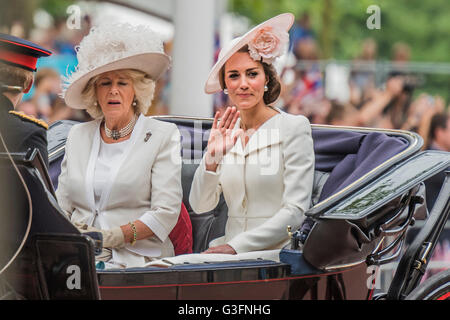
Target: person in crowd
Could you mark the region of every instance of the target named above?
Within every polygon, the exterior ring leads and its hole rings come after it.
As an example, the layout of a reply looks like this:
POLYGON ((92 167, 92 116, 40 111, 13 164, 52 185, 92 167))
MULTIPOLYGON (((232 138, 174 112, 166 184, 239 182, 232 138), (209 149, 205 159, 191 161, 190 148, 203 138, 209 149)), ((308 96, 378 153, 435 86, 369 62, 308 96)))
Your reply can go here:
POLYGON ((61 75, 53 68, 44 67, 39 70, 36 75, 35 88, 32 97, 28 101, 34 105, 37 111, 37 117, 45 121, 50 125, 55 122, 62 119, 79 121, 82 122, 91 120, 87 113, 82 110, 78 110, 68 107, 60 96, 61 92, 61 75))
POLYGON ((154 31, 144 26, 132 26, 128 24, 104 24, 93 28, 81 42, 77 51, 78 70, 67 77, 64 98, 67 105, 76 109, 85 109, 94 120, 72 126, 66 144, 66 151, 62 164, 56 192, 58 202, 73 223, 82 231, 97 231, 103 234, 103 253, 96 258, 104 263, 105 268, 142 267, 151 260, 174 255, 174 247, 168 235, 177 223, 182 200, 180 134, 174 124, 156 120, 145 116, 153 98, 155 83, 170 65, 170 58, 164 52, 162 42, 154 31))
POLYGON ((442 112, 434 115, 431 120, 429 135, 430 139, 429 142, 428 149, 435 150, 439 150, 443 151, 450 152, 450 114, 442 112))
POLYGON ((445 107, 445 103, 444 98, 438 95, 432 96, 426 93, 422 93, 411 103, 410 113, 407 118, 406 122, 403 126, 403 129, 410 130, 417 132, 423 138, 424 142, 422 149, 424 150, 428 148, 430 143, 430 130, 431 120, 435 114, 444 113, 445 107))
POLYGON ((358 111, 352 104, 348 103, 342 103, 335 100, 331 100, 330 103, 329 113, 326 115, 326 119, 325 123, 330 125, 343 126, 359 126, 358 117, 358 111))
MULTIPOLYGON (((429 133, 429 143, 426 149, 433 150, 437 150, 441 151, 450 152, 450 113, 441 112, 434 115, 431 119, 429 133)), ((426 191, 426 196, 427 206, 428 210, 431 210, 436 200, 440 190, 445 178, 445 172, 440 172, 440 173, 425 181, 426 191)), ((450 170, 450 168, 446 169, 450 170)))
POLYGON ((392 50, 392 62, 395 64, 400 65, 409 62, 411 58, 411 49, 409 45, 403 42, 397 42, 393 45, 392 50))
POLYGON ((390 74, 387 80, 385 89, 373 93, 371 98, 361 106, 359 121, 361 126, 397 129, 401 129, 409 114, 409 110, 411 103, 414 86, 408 83, 408 79, 405 75, 394 72, 390 74))
POLYGON ((297 44, 302 40, 306 38, 314 38, 314 34, 311 28, 311 23, 310 16, 308 12, 304 12, 299 15, 299 19, 296 20, 289 32, 290 38, 290 45, 289 49, 291 50, 297 47, 297 44))
POLYGON ((283 101, 285 105, 285 111, 292 114, 300 114, 305 116, 312 120, 315 105, 319 103, 324 98, 323 81, 322 74, 318 63, 319 55, 317 41, 313 38, 307 37, 298 41, 295 48, 293 50, 298 62, 293 68, 295 80, 290 84, 284 87, 283 101))
POLYGON ((87 110, 76 109, 68 107, 65 102, 64 99, 58 96, 55 99, 52 105, 52 111, 48 119, 49 126, 56 122, 60 120, 70 120, 74 121, 81 122, 91 121, 92 119, 86 111, 87 110))
MULTIPOLYGON (((25 152, 29 149, 38 148, 39 151, 46 165, 48 165, 48 158, 46 132, 48 125, 44 122, 15 110, 21 101, 24 94, 30 90, 33 84, 37 60, 40 57, 46 57, 51 55, 51 52, 29 41, 6 34, 0 34, 0 131, 6 145, 6 149, 10 152, 25 152)), ((4 150, 3 143, 0 143, 1 149, 4 150)))
MULTIPOLYGON (((212 69, 205 85, 205 93, 212 94, 223 90, 229 97, 234 106, 227 108, 219 122, 219 113, 216 113, 205 154, 194 176, 189 199, 191 206, 197 214, 214 209, 222 192, 228 207, 228 217, 224 236, 213 240, 204 253, 232 255, 251 252, 276 252, 289 242, 287 227, 291 226, 294 230, 300 226, 304 218, 304 213, 309 207, 312 189, 314 165, 314 152, 309 121, 303 116, 294 116, 271 106, 280 94, 280 84, 272 62, 283 53, 283 48, 288 42, 288 31, 294 20, 293 15, 287 13, 272 18, 254 28, 241 37, 235 39, 222 49, 218 60, 212 69)), ((271 259, 278 259, 277 254, 271 259)))
POLYGON ((371 38, 368 38, 363 41, 360 55, 352 63, 353 70, 352 70, 349 82, 350 90, 350 101, 357 109, 363 103, 375 88, 375 76, 377 52, 377 44, 375 40, 371 38))
POLYGON ((55 70, 51 68, 41 68, 36 74, 35 87, 33 95, 30 100, 36 106, 38 113, 38 117, 44 121, 49 122, 53 109, 55 102, 58 98, 58 94, 60 94, 61 82, 61 78, 59 73, 55 70))
MULTIPOLYGON (((149 109, 147 114, 148 116, 159 115, 165 115, 169 114, 170 82, 170 73, 166 73, 156 82, 155 93, 152 105, 149 109)), ((169 41, 164 43, 164 50, 167 55, 171 56, 173 48, 173 41, 169 41)))

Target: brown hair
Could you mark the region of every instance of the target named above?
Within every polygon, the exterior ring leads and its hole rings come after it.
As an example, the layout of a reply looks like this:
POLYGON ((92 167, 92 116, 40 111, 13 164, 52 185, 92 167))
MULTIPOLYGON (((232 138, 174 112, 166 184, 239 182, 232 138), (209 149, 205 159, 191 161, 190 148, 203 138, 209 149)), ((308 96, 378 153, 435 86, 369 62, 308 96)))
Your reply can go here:
POLYGON ((30 85, 34 79, 34 75, 32 71, 30 71, 17 67, 9 65, 5 63, 0 62, 0 83, 10 86, 18 86, 23 88, 23 90, 27 89, 30 85))
POLYGON ((447 123, 450 118, 450 114, 448 113, 439 113, 434 115, 431 119, 430 124, 429 136, 430 140, 434 140, 436 137, 436 131, 438 128, 443 129, 447 129, 447 123))
MULTIPOLYGON (((261 61, 257 61, 263 66, 264 72, 268 81, 267 85, 268 89, 263 96, 264 104, 268 105, 276 101, 280 95, 281 89, 281 85, 278 79, 277 73, 273 65, 261 61)), ((222 89, 226 89, 225 82, 225 63, 221 69, 219 73, 219 81, 222 89)), ((249 53, 247 44, 240 49, 236 52, 244 52, 249 53)))

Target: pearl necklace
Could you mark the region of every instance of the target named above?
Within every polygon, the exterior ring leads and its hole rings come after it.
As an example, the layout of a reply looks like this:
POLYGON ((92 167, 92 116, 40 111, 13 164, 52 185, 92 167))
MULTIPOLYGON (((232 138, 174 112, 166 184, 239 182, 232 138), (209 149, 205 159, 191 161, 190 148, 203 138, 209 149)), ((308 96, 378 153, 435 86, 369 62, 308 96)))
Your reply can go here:
POLYGON ((114 130, 109 129, 106 125, 106 121, 105 120, 104 126, 106 135, 108 138, 112 138, 113 140, 117 140, 126 136, 130 134, 132 131, 136 122, 137 118, 136 116, 133 116, 129 123, 123 128, 119 130, 112 129, 114 130))

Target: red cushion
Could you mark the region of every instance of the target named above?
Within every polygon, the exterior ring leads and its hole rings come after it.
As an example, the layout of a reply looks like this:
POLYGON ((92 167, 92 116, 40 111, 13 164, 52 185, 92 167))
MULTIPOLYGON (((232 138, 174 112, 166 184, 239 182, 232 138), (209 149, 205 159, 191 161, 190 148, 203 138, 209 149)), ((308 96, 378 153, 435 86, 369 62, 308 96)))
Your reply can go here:
POLYGON ((170 240, 171 240, 174 247, 175 255, 179 255, 183 254, 192 253, 193 241, 192 230, 192 226, 188 212, 183 202, 181 205, 181 209, 179 217, 177 223, 169 235, 170 240))

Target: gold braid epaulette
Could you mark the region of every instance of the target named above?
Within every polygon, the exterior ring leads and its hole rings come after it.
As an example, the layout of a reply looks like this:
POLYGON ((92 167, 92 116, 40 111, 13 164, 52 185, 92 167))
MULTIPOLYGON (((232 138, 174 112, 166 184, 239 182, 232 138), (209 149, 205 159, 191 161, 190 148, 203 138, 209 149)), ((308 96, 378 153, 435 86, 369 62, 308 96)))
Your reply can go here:
POLYGON ((26 120, 30 121, 39 125, 47 130, 48 129, 48 125, 45 121, 38 119, 35 118, 31 116, 29 116, 21 112, 13 111, 9 111, 9 113, 20 117, 26 120))

